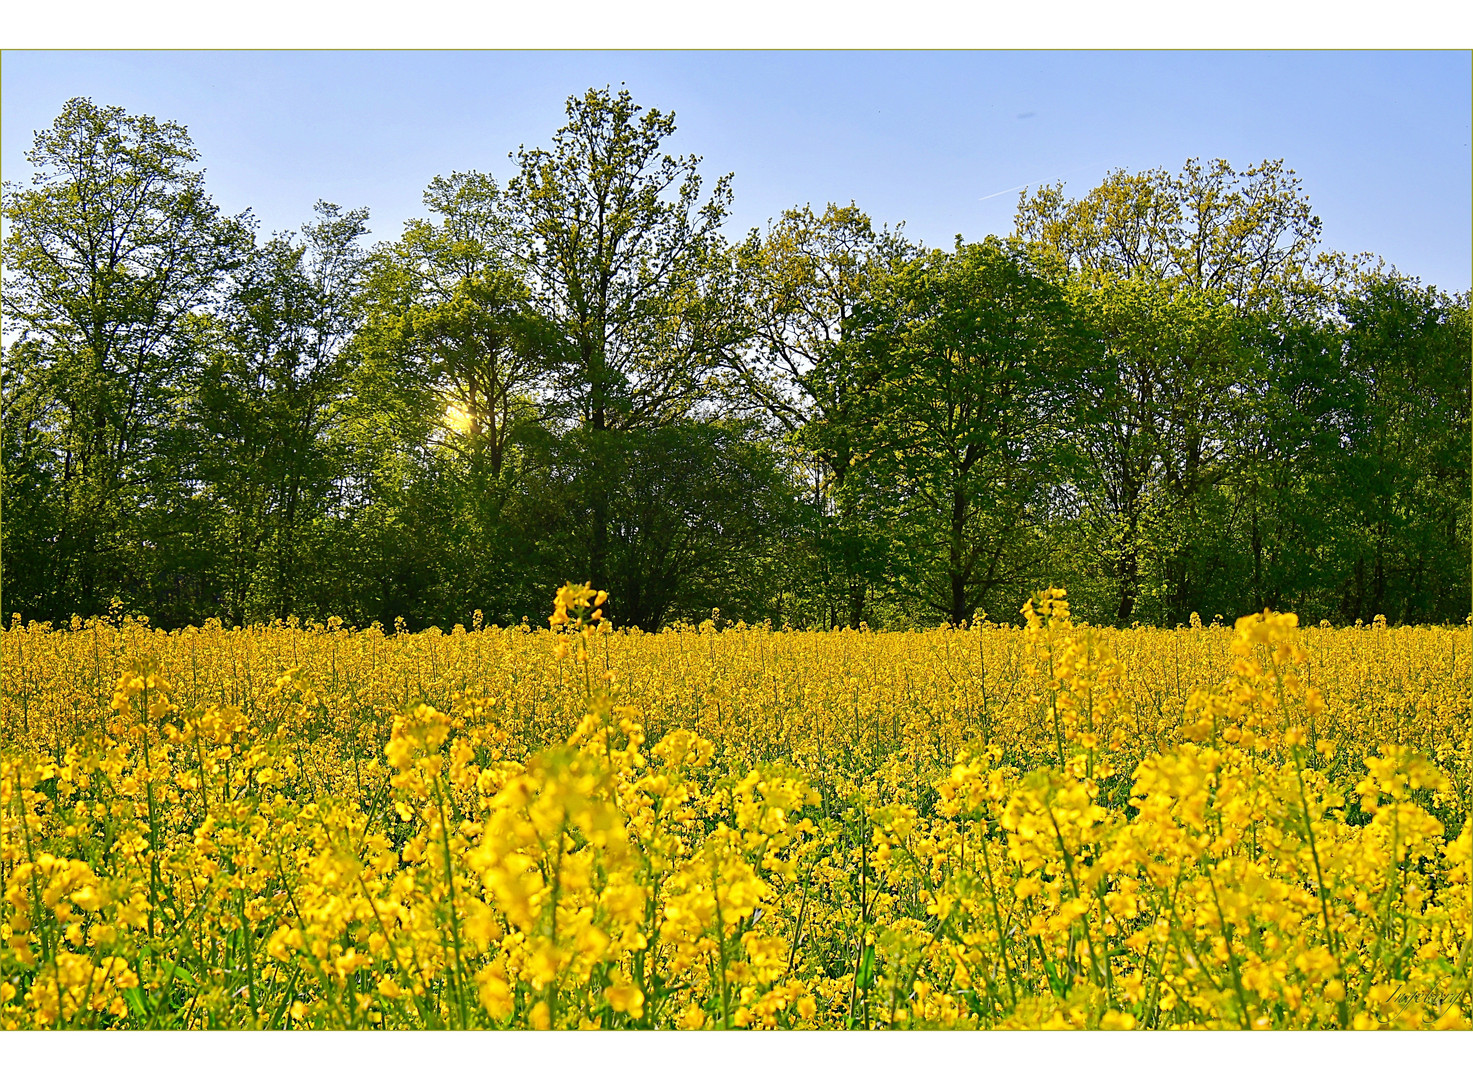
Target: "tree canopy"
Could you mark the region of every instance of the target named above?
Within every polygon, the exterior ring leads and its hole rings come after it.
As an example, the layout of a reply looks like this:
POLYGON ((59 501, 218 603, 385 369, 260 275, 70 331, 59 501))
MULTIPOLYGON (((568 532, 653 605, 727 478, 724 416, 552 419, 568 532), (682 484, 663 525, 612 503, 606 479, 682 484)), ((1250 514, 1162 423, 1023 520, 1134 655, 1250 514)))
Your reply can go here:
POLYGON ((734 178, 703 184, 697 156, 669 153, 676 117, 607 87, 571 97, 546 147, 516 149, 507 179, 471 168, 432 178, 401 236, 370 243, 368 211, 321 202, 300 232, 261 236, 249 212, 228 216, 212 202, 185 127, 75 98, 34 142, 28 183, 7 183, 0 493, 0 616, 59 620, 122 606, 166 624, 304 618, 421 625, 540 619, 549 586, 588 578, 612 593, 611 617, 644 628, 713 617, 818 627, 1008 620, 1034 588, 1064 585, 1077 616, 1104 623, 1175 623, 1283 606, 1314 620, 1460 621, 1470 612, 1470 303, 1365 256, 1327 251, 1300 180, 1283 162, 1187 161, 1179 172, 1116 170, 1076 198, 1056 184, 1023 193, 1012 233, 931 249, 849 205, 795 206, 744 238, 726 235, 734 178))

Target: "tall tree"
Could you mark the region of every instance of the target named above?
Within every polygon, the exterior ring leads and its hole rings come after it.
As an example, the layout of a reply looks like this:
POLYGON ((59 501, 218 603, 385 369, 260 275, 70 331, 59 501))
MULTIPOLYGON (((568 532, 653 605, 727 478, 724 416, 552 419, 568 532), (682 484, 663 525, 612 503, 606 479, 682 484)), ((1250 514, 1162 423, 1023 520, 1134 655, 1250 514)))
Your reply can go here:
POLYGON ((867 460, 906 526, 902 549, 919 601, 958 624, 1006 585, 1021 593, 1032 563, 1037 561, 1045 484, 1058 472, 1057 448, 1066 406, 1062 391, 1072 381, 1067 366, 1078 349, 1070 309, 1058 287, 1032 273, 1015 249, 991 237, 986 242, 926 253, 880 283, 873 301, 864 353, 875 370, 877 412, 866 427, 867 460))
POLYGON ((1338 553, 1341 575, 1339 617, 1371 619, 1378 613, 1402 622, 1459 618, 1469 610, 1470 385, 1473 381, 1468 294, 1452 297, 1392 271, 1366 274, 1340 300, 1344 327, 1344 364, 1353 389, 1353 408, 1339 426, 1343 448, 1336 460, 1344 526, 1338 553))
POLYGON ((141 541, 144 515, 157 508, 148 467, 195 360, 185 331, 188 318, 214 300, 226 272, 239 265, 251 237, 250 217, 224 218, 206 194, 194 147, 183 126, 78 99, 68 101, 52 127, 38 133, 27 158, 36 171, 28 185, 5 184, 2 209, 10 227, 4 253, 6 280, 3 303, 10 385, 42 406, 30 414, 33 437, 45 441, 47 458, 38 471, 13 474, 20 483, 45 483, 54 512, 40 531, 6 530, 55 551, 48 613, 101 611, 108 593, 148 573, 150 559, 141 541))
POLYGON ((223 614, 239 623, 249 616, 285 617, 302 609, 311 532, 326 514, 341 464, 330 452, 328 430, 348 389, 349 343, 357 323, 364 258, 359 242, 366 233, 367 209, 347 210, 319 201, 316 221, 304 227, 302 241, 290 234, 276 235, 247 259, 218 313, 201 328, 208 360, 199 380, 191 421, 202 438, 194 451, 194 470, 210 503, 223 614))
POLYGON ((1174 176, 1162 169, 1132 175, 1119 169, 1079 199, 1066 199, 1059 184, 1020 197, 1015 233, 1032 247, 1039 266, 1053 266, 1072 276, 1074 301, 1095 325, 1101 342, 1080 386, 1084 392, 1076 442, 1083 470, 1068 487, 1089 550, 1113 552, 1114 594, 1106 614, 1119 622, 1133 621, 1144 589, 1153 595, 1148 617, 1186 621, 1203 583, 1215 574, 1211 537, 1228 526, 1220 482, 1243 471, 1265 385, 1245 340, 1267 327, 1313 316, 1324 307, 1346 260, 1317 251, 1320 228, 1294 171, 1268 160, 1239 173, 1222 159, 1204 165, 1193 158, 1174 176))
POLYGON ((1085 361, 1076 389, 1077 410, 1069 421, 1076 467, 1066 481, 1086 549, 1107 557, 1114 591, 1105 616, 1125 625, 1139 618, 1137 607, 1148 581, 1155 595, 1150 617, 1187 619, 1197 536, 1213 526, 1202 519, 1201 498, 1235 468, 1239 434, 1244 428, 1242 389, 1251 357, 1242 347, 1241 327, 1230 306, 1220 297, 1138 277, 1074 285, 1071 299, 1097 345, 1085 361))
POLYGON ((558 571, 541 567, 534 557, 538 546, 521 533, 517 502, 525 479, 525 439, 538 434, 547 377, 561 356, 562 337, 537 314, 512 254, 513 238, 502 191, 492 177, 479 171, 434 178, 423 194, 427 216, 408 221, 399 240, 375 248, 365 291, 365 318, 354 343, 353 400, 346 410, 341 442, 351 450, 350 472, 359 493, 349 519, 364 556, 354 568, 359 581, 350 592, 369 601, 363 610, 385 621, 401 615, 414 621, 462 621, 476 608, 492 620, 515 621, 558 571))
MULTIPOLYGON (((554 134, 551 149, 518 150, 518 172, 506 189, 518 240, 513 250, 538 312, 565 340, 556 405, 596 435, 670 423, 684 416, 703 390, 706 374, 730 343, 729 306, 714 287, 719 280, 724 242, 719 231, 731 201, 730 176, 720 178, 703 203, 697 156, 673 157, 660 148, 676 132, 673 114, 640 108, 623 87, 616 93, 593 89, 566 102, 567 123, 554 134)), ((605 575, 609 546, 607 497, 599 493, 590 508, 593 524, 588 570, 597 579, 605 575)))
POLYGON ((472 471, 494 482, 501 477, 515 422, 533 415, 533 396, 543 376, 559 357, 557 334, 532 310, 531 297, 510 259, 511 234, 500 191, 492 176, 469 171, 434 180, 424 194, 425 206, 441 220, 411 219, 399 240, 376 250, 368 286, 368 312, 359 347, 368 361, 397 367, 397 378, 426 394, 421 406, 440 422, 442 442, 467 456, 472 471))
POLYGON ((763 238, 753 234, 738 256, 750 337, 727 356, 727 370, 749 408, 790 441, 809 473, 809 489, 823 530, 817 538, 831 622, 858 626, 864 616, 868 594, 883 567, 873 528, 861 519, 861 503, 850 477, 868 445, 861 437, 875 374, 854 349, 855 315, 883 274, 900 266, 915 250, 895 231, 877 229, 859 207, 829 205, 821 216, 807 206, 786 211, 763 238))

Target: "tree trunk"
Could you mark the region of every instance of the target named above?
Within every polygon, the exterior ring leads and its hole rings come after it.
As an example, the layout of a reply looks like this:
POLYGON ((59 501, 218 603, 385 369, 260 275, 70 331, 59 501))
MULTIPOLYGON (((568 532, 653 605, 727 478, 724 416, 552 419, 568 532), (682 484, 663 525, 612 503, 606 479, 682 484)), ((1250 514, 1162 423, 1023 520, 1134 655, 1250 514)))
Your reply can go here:
MULTIPOLYGON (((608 532, 609 500, 607 484, 595 481, 589 507, 592 529, 589 563, 590 580, 595 588, 603 588, 608 582, 608 532)), ((607 429, 605 373, 602 356, 595 349, 589 348, 584 359, 589 377, 590 403, 590 427, 593 434, 593 450, 596 459, 602 458, 604 451, 604 435, 607 429)))
POLYGON ((1121 553, 1117 564, 1118 590, 1117 623, 1122 626, 1131 624, 1134 606, 1138 597, 1139 581, 1139 561, 1136 523, 1132 521, 1128 525, 1122 543, 1121 553))
POLYGON ((957 484, 954 490, 950 527, 948 573, 950 588, 950 620, 953 625, 960 625, 968 616, 966 597, 967 575, 964 559, 964 534, 968 505, 964 484, 957 484))

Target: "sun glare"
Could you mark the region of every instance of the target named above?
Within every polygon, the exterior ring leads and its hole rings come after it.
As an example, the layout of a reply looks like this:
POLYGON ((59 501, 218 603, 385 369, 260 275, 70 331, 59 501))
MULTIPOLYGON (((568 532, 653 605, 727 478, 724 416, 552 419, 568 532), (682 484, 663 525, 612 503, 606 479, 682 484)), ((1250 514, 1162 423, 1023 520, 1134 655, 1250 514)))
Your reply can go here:
POLYGON ((446 426, 461 434, 468 434, 471 429, 473 420, 470 414, 454 403, 447 405, 444 416, 444 422, 446 426))

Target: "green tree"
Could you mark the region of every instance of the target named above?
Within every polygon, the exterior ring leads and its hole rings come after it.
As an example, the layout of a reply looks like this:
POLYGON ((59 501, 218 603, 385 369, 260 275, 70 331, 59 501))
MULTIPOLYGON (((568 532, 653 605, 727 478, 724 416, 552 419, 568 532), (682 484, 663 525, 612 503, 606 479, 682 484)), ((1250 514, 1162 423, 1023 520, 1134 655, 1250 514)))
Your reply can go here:
POLYGON ((1301 317, 1252 320, 1245 328, 1244 346, 1252 357, 1245 379, 1233 389, 1247 415, 1234 426, 1237 442, 1232 471, 1203 496, 1214 503, 1203 516, 1216 527, 1199 534, 1194 544, 1195 609, 1217 613, 1288 609, 1316 619, 1332 613, 1325 603, 1338 575, 1337 550, 1344 542, 1337 487, 1343 455, 1343 426, 1354 405, 1354 390, 1343 363, 1343 335, 1336 321, 1314 311, 1301 317))
POLYGON ((22 349, 0 351, 0 456, 0 590, 0 598, 9 604, 0 613, 19 611, 41 619, 61 612, 57 589, 62 575, 57 540, 63 533, 62 502, 57 493, 58 432, 65 418, 60 405, 49 391, 46 379, 34 377, 36 361, 22 349))
POLYGON ((901 265, 915 250, 896 232, 875 229, 869 217, 853 205, 841 207, 830 204, 820 216, 806 206, 786 211, 763 238, 753 234, 737 257, 750 336, 725 358, 728 377, 746 409, 762 418, 793 447, 813 505, 822 592, 830 624, 860 625, 872 589, 883 576, 885 544, 875 522, 864 518, 855 469, 862 465, 867 443, 864 431, 876 374, 855 349, 855 315, 882 275, 901 265))
POLYGON ((331 560, 313 538, 335 501, 335 485, 344 464, 333 450, 329 431, 349 390, 350 342, 357 323, 364 258, 359 242, 366 233, 367 209, 343 212, 339 206, 319 201, 316 221, 304 227, 300 243, 292 234, 276 235, 253 253, 235 277, 234 285, 214 316, 199 327, 206 357, 189 419, 196 436, 190 473, 199 481, 222 614, 236 622, 259 616, 281 617, 302 612, 314 579, 329 571, 331 560))
MULTIPOLYGON (((563 340, 550 406, 603 439, 603 434, 657 426, 680 420, 704 392, 708 372, 729 345, 734 333, 722 284, 724 241, 719 231, 731 201, 730 177, 720 178, 703 203, 696 156, 672 157, 660 148, 675 132, 674 115, 636 105, 627 89, 593 90, 567 101, 567 123, 554 134, 551 149, 518 150, 518 173, 508 184, 507 202, 516 231, 513 253, 537 311, 563 340)), ((593 493, 587 572, 602 581, 608 568, 610 507, 606 493, 593 493)))
POLYGON ((1015 228, 1039 266, 1070 277, 1075 305, 1094 324, 1098 342, 1081 381, 1075 447, 1079 467, 1059 491, 1076 524, 1077 551, 1098 587, 1111 578, 1111 599, 1096 588, 1100 615, 1124 623, 1140 617, 1185 621, 1221 578, 1228 556, 1219 539, 1234 529, 1234 509, 1253 508, 1234 495, 1231 484, 1250 470, 1251 447, 1261 444, 1267 381, 1263 363, 1248 343, 1258 335, 1322 312, 1348 261, 1317 250, 1321 226, 1304 197, 1300 179, 1279 161, 1266 161, 1239 173, 1221 159, 1204 166, 1194 158, 1175 177, 1162 169, 1132 175, 1119 169, 1080 199, 1066 199, 1059 184, 1021 196, 1015 228), (1091 552, 1109 552, 1110 568, 1099 567, 1091 552))
POLYGON ((1062 183, 1022 193, 1014 226, 1018 237, 1058 253, 1071 271, 1173 281, 1190 289, 1217 295, 1239 312, 1288 307, 1296 310, 1324 299, 1324 285, 1343 269, 1343 259, 1317 250, 1322 226, 1304 195, 1300 178, 1280 160, 1262 162, 1239 173, 1221 158, 1206 165, 1192 158, 1175 177, 1163 169, 1133 174, 1119 168, 1077 201, 1065 198, 1062 183))
POLYGON ((1343 449, 1336 459, 1335 489, 1340 493, 1344 528, 1337 553, 1341 578, 1339 616, 1346 620, 1383 615, 1403 622, 1462 618, 1469 610, 1470 385, 1473 381, 1468 295, 1452 297, 1393 272, 1366 273, 1341 299, 1345 368, 1353 388, 1352 407, 1339 429, 1343 449))
POLYGON ((466 455, 473 470, 500 479, 515 423, 535 417, 534 398, 540 381, 560 358, 557 333, 532 308, 531 295, 510 260, 511 233, 497 185, 491 176, 469 171, 434 180, 424 194, 425 206, 441 220, 410 219, 400 239, 375 251, 373 272, 368 284, 368 313, 359 348, 376 353, 375 362, 395 364, 400 380, 426 393, 422 407, 439 417, 443 443, 466 455))
POLYGON ((16 544, 47 547, 49 583, 25 589, 46 615, 101 611, 110 593, 139 594, 147 589, 156 550, 146 537, 165 511, 153 487, 160 441, 171 426, 175 404, 196 362, 186 324, 214 300, 227 272, 239 265, 252 236, 249 217, 223 218, 205 192, 202 172, 191 167, 198 157, 184 127, 78 98, 68 101, 52 127, 38 133, 27 159, 36 170, 28 185, 5 184, 2 208, 9 227, 5 248, 4 326, 8 338, 7 403, 25 401, 25 467, 6 471, 6 563, 13 564, 16 544), (16 518, 40 501, 50 508, 45 517, 16 518), (11 484, 31 485, 24 494, 11 484))
POLYGON ((623 595, 619 622, 652 630, 676 618, 703 620, 717 607, 730 619, 758 620, 782 614, 772 595, 783 547, 790 542, 800 514, 797 497, 776 451, 747 424, 689 420, 630 432, 614 442, 585 429, 543 443, 534 452, 540 459, 529 473, 524 505, 524 535, 541 548, 544 564, 567 577, 590 542, 593 523, 588 512, 596 491, 608 491, 610 548, 606 579, 611 595, 623 595))
POLYGON ((1195 598, 1192 568, 1201 568, 1197 539, 1218 524, 1205 518, 1204 497, 1235 471, 1246 402, 1240 393, 1251 356, 1242 346, 1242 328, 1230 305, 1220 297, 1140 277, 1075 283, 1072 300, 1096 344, 1075 386, 1075 412, 1070 421, 1074 461, 1066 483, 1083 551, 1108 561, 1101 569, 1112 582, 1113 598, 1100 598, 1104 616, 1125 625, 1139 618, 1138 602, 1149 593, 1147 616, 1185 622, 1195 598))
POLYGON ((1058 445, 1066 406, 1059 389, 1071 382, 1070 363, 1077 348, 1070 309, 1058 287, 1031 272, 1015 249, 993 238, 978 244, 958 244, 954 252, 930 251, 880 283, 864 350, 875 368, 875 415, 865 429, 869 468, 904 523, 904 542, 899 545, 910 586, 924 607, 960 624, 1006 585, 1020 595, 1040 557, 1043 503, 1047 485, 1058 472, 1058 445))
POLYGON ((354 343, 353 401, 348 406, 342 442, 350 448, 355 486, 365 494, 351 515, 365 552, 354 568, 362 577, 350 593, 370 618, 463 622, 475 608, 501 622, 532 608, 556 573, 537 564, 535 540, 520 533, 518 499, 525 480, 520 443, 538 431, 545 405, 538 397, 559 358, 562 339, 537 313, 511 254, 513 240, 502 193, 492 177, 475 171, 434 179, 423 194, 429 217, 408 222, 399 241, 376 248, 365 292, 366 317, 354 343))

